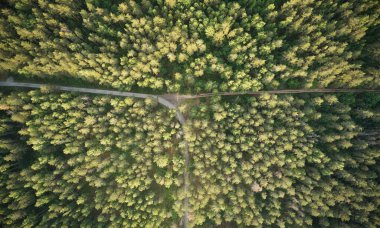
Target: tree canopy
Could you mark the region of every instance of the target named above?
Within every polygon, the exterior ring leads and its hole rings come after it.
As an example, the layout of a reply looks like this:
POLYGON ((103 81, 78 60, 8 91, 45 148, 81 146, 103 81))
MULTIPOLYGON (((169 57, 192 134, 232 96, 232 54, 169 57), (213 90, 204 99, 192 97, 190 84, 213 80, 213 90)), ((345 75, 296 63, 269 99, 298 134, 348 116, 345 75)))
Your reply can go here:
POLYGON ((0 227, 291 227, 380 227, 380 95, 375 90, 380 88, 380 1, 375 0, 64 0, 0 0, 0 80, 13 76, 16 81, 39 82, 41 89, 9 88, 0 90, 0 227), (79 93, 61 92, 66 84, 78 87, 112 88, 114 96, 79 93), (146 94, 148 99, 117 97, 115 90, 146 94), (302 90, 303 94, 272 94, 274 90, 293 90, 302 90), (329 93, 315 93, 310 89, 328 89, 329 93), (261 90, 259 95, 245 94, 261 90), (332 93, 342 88, 345 93, 332 93), (349 93, 359 88, 362 93, 349 93))
POLYGON ((281 227, 296 226, 355 226, 360 224, 370 227, 379 226, 380 186, 378 180, 379 173, 378 164, 380 154, 379 145, 380 95, 348 96, 323 95, 299 97, 287 95, 276 96, 267 94, 256 98, 239 97, 228 99, 215 98, 195 106, 189 110, 190 116, 185 130, 192 159, 192 173, 193 179, 191 196, 192 222, 197 225, 206 224, 212 227, 229 221, 242 226, 277 226, 281 227), (364 105, 364 100, 373 102, 364 105))
POLYGON ((94 0, 79 1, 69 0, 39 1, 23 0, 9 0, 0 5, 0 70, 51 78, 60 75, 69 75, 123 90, 130 90, 136 87, 168 92, 235 91, 248 91, 272 88, 294 88, 379 86, 379 3, 375 0, 361 0, 337 1, 329 0, 249 1, 245 0, 235 1, 211 0, 102 1, 94 0))
POLYGON ((14 93, 4 98, 2 103, 5 107, 1 114, 1 197, 0 223, 11 226, 69 226, 119 226, 134 227, 143 226, 148 227, 169 226, 182 214, 179 198, 184 161, 179 149, 179 124, 175 119, 175 112, 159 107, 154 101, 104 97, 79 96, 66 93, 56 94, 42 94, 36 90, 28 93, 14 93))

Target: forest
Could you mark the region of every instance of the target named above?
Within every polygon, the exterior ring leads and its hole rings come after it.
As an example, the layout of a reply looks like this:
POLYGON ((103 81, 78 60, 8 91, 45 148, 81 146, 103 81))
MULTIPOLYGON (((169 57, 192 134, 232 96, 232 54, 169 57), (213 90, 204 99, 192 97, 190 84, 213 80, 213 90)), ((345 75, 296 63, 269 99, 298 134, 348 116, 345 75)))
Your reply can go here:
POLYGON ((233 222, 246 227, 286 227, 290 226, 301 227, 313 226, 342 227, 353 227, 362 224, 369 227, 379 225, 379 205, 380 187, 378 182, 379 170, 378 161, 380 156, 378 127, 380 126, 380 94, 354 96, 350 95, 339 96, 329 95, 307 96, 303 97, 266 95, 255 98, 238 97, 231 100, 216 98, 191 108, 189 121, 185 136, 189 142, 189 146, 193 161, 192 173, 193 177, 191 202, 195 224, 208 224, 205 228, 224 222, 233 222))
POLYGON ((0 25, 0 69, 21 74, 30 77, 52 78, 69 75, 114 88, 128 91, 137 87, 164 92, 183 92, 190 93, 220 91, 245 91, 284 88, 298 88, 329 87, 340 88, 364 86, 379 86, 379 2, 375 0, 291 0, 287 1, 263 0, 242 0, 234 2, 219 0, 206 0, 202 1, 190 0, 123 1, 77 0, 8 0, 1 4, 0 25))
POLYGON ((60 0, 0 0, 0 227, 229 227, 380 227, 380 2, 375 0, 60 0), (70 86, 147 94, 146 98, 64 91, 58 86, 70 86), (1 87, 7 78, 26 83, 41 83, 40 89, 1 87), (319 89, 346 90, 346 92, 311 92, 319 89), (303 93, 276 93, 287 90, 298 91, 303 93), (249 95, 244 92, 261 92, 257 95, 249 95), (232 92, 243 93, 239 95, 225 95, 232 92))

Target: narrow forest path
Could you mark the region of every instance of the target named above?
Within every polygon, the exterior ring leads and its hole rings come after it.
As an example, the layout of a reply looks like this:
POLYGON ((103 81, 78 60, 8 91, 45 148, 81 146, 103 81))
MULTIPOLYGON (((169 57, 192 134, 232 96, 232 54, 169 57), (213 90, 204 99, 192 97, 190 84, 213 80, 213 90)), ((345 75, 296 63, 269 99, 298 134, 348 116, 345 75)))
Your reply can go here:
POLYGON ((229 92, 207 93, 203 93, 195 95, 188 95, 170 94, 161 95, 166 99, 172 101, 176 100, 180 102, 180 101, 188 99, 192 99, 209 97, 216 96, 228 96, 247 95, 251 95, 255 96, 263 94, 291 94, 314 93, 356 93, 369 92, 373 92, 377 93, 380 92, 380 89, 295 89, 293 90, 269 90, 265 91, 243 92, 229 92))
MULTIPOLYGON (((290 94, 313 93, 351 93, 372 92, 379 93, 380 89, 305 89, 283 90, 269 90, 265 91, 243 92, 229 92, 207 93, 203 93, 195 95, 168 94, 160 95, 154 94, 150 94, 127 92, 123 92, 115 90, 94 89, 88 88, 65 86, 53 85, 49 85, 54 87, 54 89, 61 91, 75 92, 97 94, 117 96, 131 97, 140 98, 146 98, 150 97, 155 98, 159 101, 158 102, 167 107, 172 109, 176 109, 178 105, 182 100, 208 97, 217 96, 225 96, 248 95, 259 95, 267 93, 270 94, 290 94)), ((43 86, 49 86, 45 84, 27 83, 15 82, 12 80, 8 80, 6 81, 0 81, 0 86, 7 87, 39 88, 43 86)))
MULTIPOLYGON (((252 95, 260 95, 265 93, 274 94, 289 94, 312 93, 347 93, 374 92, 379 93, 380 89, 308 89, 286 90, 255 91, 257 92, 230 92, 206 93, 195 95, 189 95, 169 94, 161 95, 138 93, 128 92, 124 92, 113 90, 109 90, 85 88, 55 85, 53 88, 58 91, 63 91, 85 93, 105 95, 140 98, 144 99, 150 97, 156 99, 161 104, 168 108, 176 110, 176 117, 182 126, 182 134, 184 133, 183 130, 186 123, 186 120, 183 114, 179 111, 178 106, 182 100, 216 96, 252 95)), ((185 160, 184 181, 184 191, 186 195, 184 202, 184 211, 183 224, 185 228, 188 228, 189 210, 189 200, 188 195, 190 179, 189 172, 189 159, 188 142, 184 139, 184 148, 183 155, 185 160)), ((14 82, 12 78, 9 77, 7 81, 0 81, 0 87, 15 87, 39 89, 39 88, 49 85, 44 84, 28 83, 14 82)))

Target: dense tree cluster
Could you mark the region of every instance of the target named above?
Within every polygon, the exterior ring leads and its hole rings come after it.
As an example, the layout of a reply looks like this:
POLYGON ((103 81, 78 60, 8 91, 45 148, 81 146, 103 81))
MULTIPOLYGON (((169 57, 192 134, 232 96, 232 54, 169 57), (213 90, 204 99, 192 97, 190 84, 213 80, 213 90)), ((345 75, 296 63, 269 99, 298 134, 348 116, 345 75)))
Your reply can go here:
POLYGON ((191 92, 210 91, 241 91, 288 87, 354 87, 362 85, 379 86, 378 52, 379 48, 378 30, 380 3, 376 0, 309 0, 269 1, 177 0, 136 1, 60 0, 8 0, 0 4, 0 70, 20 73, 25 75, 54 76, 66 74, 120 89, 129 90, 134 87, 140 87, 172 92, 181 91, 191 92), (369 65, 370 59, 378 61, 369 65))
POLYGON ((49 227, 76 226, 86 227, 103 226, 138 227, 167 227, 178 222, 182 212, 180 198, 184 160, 179 152, 180 145, 179 124, 175 119, 175 112, 158 106, 154 99, 136 100, 128 98, 93 97, 72 95, 67 93, 44 94, 38 91, 33 91, 28 93, 14 93, 3 98, 1 103, 0 148, 0 201, 0 225, 32 227, 38 225, 49 227))
MULTIPOLYGON (((183 101, 175 110, 160 106, 157 100, 85 95, 58 92, 55 86, 43 86, 40 91, 0 93, 0 227, 178 227, 188 217, 190 227, 236 226, 241 227, 380 227, 380 94, 337 94, 237 96, 213 97, 183 101)), ((380 2, 375 0, 121 0, 6 0, 0 2, 0 77, 10 75, 44 78, 53 81, 73 79, 93 85, 131 91, 150 90, 155 93, 186 93, 250 91, 302 88, 380 88, 380 2)))
POLYGON ((380 131, 380 96, 340 96, 329 95, 304 97, 265 95, 256 98, 239 97, 225 100, 216 97, 209 101, 195 105, 190 111, 189 120, 185 129, 185 137, 188 142, 192 161, 191 224, 211 226, 231 222, 245 226, 277 226, 282 227, 295 226, 299 227, 310 226, 347 226, 363 225, 367 227, 375 227, 380 225, 380 186, 378 180, 380 173, 378 168, 380 153, 379 147, 380 131))
POLYGON ((18 131, 23 126, 11 120, 9 116, 4 112, 10 107, 1 103, 0 110, 0 190, 0 223, 2 226, 19 225, 34 225, 37 217, 46 211, 46 207, 42 206, 38 208, 34 208, 35 198, 35 191, 31 188, 26 186, 27 182, 22 176, 22 170, 31 165, 31 161, 34 159, 33 152, 27 145, 25 142, 26 138, 18 135, 18 131))
MULTIPOLYGON (((380 98, 379 94, 278 96, 266 94, 258 97, 241 96, 225 99, 218 97, 183 105, 181 111, 188 111, 188 120, 183 133, 189 147, 190 157, 190 225, 206 227, 229 223, 244 226, 356 226, 375 227, 380 225, 379 145, 380 139, 380 98)), ((170 226, 179 223, 183 214, 183 200, 185 196, 182 177, 184 166, 184 160, 180 152, 184 147, 179 123, 175 119, 175 111, 161 108, 154 99, 136 100, 129 98, 120 98, 80 96, 66 93, 53 93, 45 89, 38 91, 13 93, 3 97, 0 103, 0 188, 0 224, 12 226, 109 226, 147 227, 170 226)))

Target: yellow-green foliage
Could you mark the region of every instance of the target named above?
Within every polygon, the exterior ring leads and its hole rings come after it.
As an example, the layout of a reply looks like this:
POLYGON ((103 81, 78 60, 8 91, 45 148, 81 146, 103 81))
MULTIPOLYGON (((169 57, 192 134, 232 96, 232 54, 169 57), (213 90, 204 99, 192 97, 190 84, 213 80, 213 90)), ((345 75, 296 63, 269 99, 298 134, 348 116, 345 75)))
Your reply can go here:
POLYGON ((376 0, 325 1, 315 0, 268 1, 254 6, 254 1, 191 0, 123 1, 31 1, 27 0, 19 1, 8 0, 0 9, 0 70, 16 72, 27 75, 59 75, 66 74, 115 88, 129 90, 133 87, 141 87, 172 92, 182 91, 193 92, 218 90, 223 91, 241 91, 285 87, 354 87, 366 84, 378 86, 379 65, 371 62, 378 59, 375 49, 378 49, 378 42, 379 4, 376 0))
POLYGON ((179 124, 176 120, 174 111, 158 106, 146 106, 144 101, 127 98, 93 97, 72 95, 67 93, 55 94, 42 94, 37 91, 15 94, 3 99, 11 111, 11 116, 6 116, 5 111, 1 113, 1 132, 3 140, 1 142, 1 200, 0 223, 12 226, 19 224, 30 227, 34 224, 54 226, 90 226, 96 225, 130 227, 151 227, 170 226, 173 222, 177 222, 180 211, 174 211, 174 204, 177 200, 177 191, 182 184, 183 159, 178 146, 178 132, 179 124), (23 124, 13 123, 10 118, 23 124), (18 103, 11 102, 17 98, 18 103), (26 140, 29 147, 21 139, 26 140))

